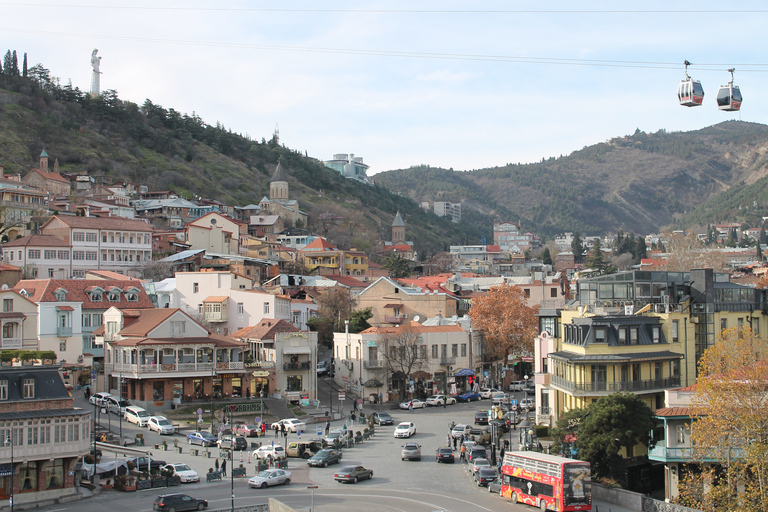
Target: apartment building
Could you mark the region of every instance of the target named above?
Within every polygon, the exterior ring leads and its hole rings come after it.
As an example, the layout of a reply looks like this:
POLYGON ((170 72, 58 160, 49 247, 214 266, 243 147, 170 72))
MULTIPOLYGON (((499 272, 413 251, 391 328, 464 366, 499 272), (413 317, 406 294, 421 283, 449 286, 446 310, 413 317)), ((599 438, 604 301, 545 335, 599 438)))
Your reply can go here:
POLYGON ((417 286, 407 286, 385 277, 381 277, 357 295, 359 309, 371 307, 374 316, 368 321, 371 326, 380 326, 401 324, 413 320, 417 321, 438 315, 448 317, 456 316, 459 299, 453 292, 441 286, 431 287, 427 289, 417 286))

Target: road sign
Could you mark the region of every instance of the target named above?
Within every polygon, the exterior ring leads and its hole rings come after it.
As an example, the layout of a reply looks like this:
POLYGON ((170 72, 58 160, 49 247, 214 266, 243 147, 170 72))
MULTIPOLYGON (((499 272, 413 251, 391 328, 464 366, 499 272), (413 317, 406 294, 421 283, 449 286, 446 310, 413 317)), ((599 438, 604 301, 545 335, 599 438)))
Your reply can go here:
POLYGON ((512 401, 511 399, 511 404, 516 406, 517 405, 517 401, 518 400, 514 399, 512 401))
POLYGON ((340 401, 344 401, 345 399, 345 392, 339 392, 339 399, 340 401))
POLYGON ((259 416, 258 415, 255 419, 255 423, 260 423, 261 421, 261 417, 259 416))
POLYGON ((203 413, 203 410, 200 408, 197 409, 197 414, 200 415, 203 413))
POLYGON ((229 406, 229 410, 232 412, 234 412, 236 411, 238 406, 233 404, 229 406))
POLYGON ((511 407, 512 412, 513 411, 517 411, 518 408, 517 405, 513 404, 511 407))

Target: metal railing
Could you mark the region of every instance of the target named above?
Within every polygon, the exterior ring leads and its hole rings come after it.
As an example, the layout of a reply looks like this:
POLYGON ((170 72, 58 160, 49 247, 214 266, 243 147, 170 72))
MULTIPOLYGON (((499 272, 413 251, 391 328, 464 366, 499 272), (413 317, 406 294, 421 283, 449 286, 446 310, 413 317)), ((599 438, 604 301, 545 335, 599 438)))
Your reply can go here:
POLYGON ((678 376, 661 379, 655 379, 631 381, 623 381, 611 382, 603 381, 583 383, 574 383, 560 376, 552 375, 550 382, 552 385, 573 393, 600 393, 658 391, 680 386, 680 377, 678 376))
POLYGON ((60 337, 67 337, 72 336, 72 327, 70 326, 66 327, 62 326, 57 326, 57 336, 60 337))
POLYGON ((456 357, 441 357, 440 360, 440 365, 452 365, 456 364, 456 357))
POLYGON ((369 360, 367 361, 363 361, 363 367, 366 369, 370 369, 383 368, 384 366, 384 361, 382 360, 369 360))
MULTIPOLYGON (((140 373, 188 372, 203 372, 210 373, 214 368, 214 364, 210 362, 204 362, 202 363, 168 363, 154 364, 156 363, 142 364, 108 363, 106 367, 113 372, 140 373)), ((215 364, 215 371, 232 370, 240 370, 244 369, 244 362, 219 362, 215 364)))
POLYGON ((283 363, 283 371, 305 371, 311 369, 311 362, 300 362, 298 363, 283 363))

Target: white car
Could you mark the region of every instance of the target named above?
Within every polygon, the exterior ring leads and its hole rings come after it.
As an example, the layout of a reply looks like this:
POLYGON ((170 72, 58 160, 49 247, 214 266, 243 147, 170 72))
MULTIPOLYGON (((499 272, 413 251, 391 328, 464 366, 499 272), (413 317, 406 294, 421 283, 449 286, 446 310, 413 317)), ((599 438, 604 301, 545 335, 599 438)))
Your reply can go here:
POLYGON ((287 419, 283 419, 277 422, 271 424, 271 430, 274 430, 277 425, 281 430, 284 424, 288 432, 306 431, 306 424, 300 420, 295 418, 289 418, 287 419))
POLYGON ((268 469, 258 473, 247 482, 250 488, 265 488, 268 486, 272 486, 282 484, 288 485, 291 480, 291 472, 283 469, 268 469))
POLYGON ((414 400, 409 400, 402 403, 398 406, 402 409, 409 410, 412 404, 413 409, 422 408, 427 408, 427 403, 421 400, 417 399, 412 399, 414 400))
POLYGON ((441 394, 442 395, 435 395, 431 396, 426 399, 426 404, 430 406, 442 406, 447 401, 446 405, 452 405, 456 403, 456 399, 452 397, 447 397, 441 394))
POLYGON ((162 467, 163 470, 173 470, 173 476, 179 476, 182 483, 193 483, 200 482, 200 478, 197 472, 191 469, 187 464, 181 463, 176 463, 172 464, 168 464, 162 467))
POLYGON ((456 424, 451 431, 451 436, 456 439, 460 438, 462 434, 466 436, 465 437, 469 435, 471 431, 471 426, 463 424, 456 424))
POLYGON ((501 405, 501 404, 509 402, 510 398, 510 396, 505 393, 501 392, 494 395, 493 394, 492 401, 493 405, 501 405))
POLYGON ((266 459, 271 457, 273 459, 281 459, 287 457, 284 447, 278 444, 274 445, 267 444, 260 447, 252 452, 252 457, 256 459, 266 459))
POLYGON ((394 431, 394 438, 408 438, 415 434, 416 432, 415 424, 411 422, 403 422, 398 424, 394 431))
POLYGON ((92 404, 102 407, 106 407, 107 403, 107 398, 114 396, 107 392, 99 392, 90 396, 89 401, 92 404))
POLYGON ((157 432, 162 435, 165 434, 172 434, 176 431, 173 425, 165 416, 151 416, 147 421, 147 426, 148 430, 157 432))
POLYGON ((470 470, 473 475, 480 469, 487 468, 491 468, 490 462, 484 458, 476 458, 470 466, 470 470))
POLYGON ((493 396, 501 391, 496 389, 490 388, 481 388, 480 393, 480 397, 483 399, 489 399, 493 397, 493 396))

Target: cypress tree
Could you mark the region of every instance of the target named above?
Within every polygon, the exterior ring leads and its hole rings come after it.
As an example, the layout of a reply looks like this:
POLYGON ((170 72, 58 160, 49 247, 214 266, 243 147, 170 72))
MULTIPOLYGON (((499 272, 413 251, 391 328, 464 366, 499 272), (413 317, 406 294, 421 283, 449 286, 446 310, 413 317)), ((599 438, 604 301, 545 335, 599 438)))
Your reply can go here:
POLYGON ((8 50, 5 55, 3 60, 3 64, 4 72, 6 75, 10 75, 12 71, 12 55, 10 50, 8 50))
POLYGON ((545 247, 543 251, 541 256, 542 258, 542 262, 545 264, 552 265, 552 261, 551 254, 549 248, 545 247))
POLYGON ((17 52, 14 50, 12 54, 12 70, 11 74, 15 76, 19 76, 20 75, 17 55, 17 52))
POLYGON ((581 263, 583 259, 583 245, 581 241, 579 233, 575 231, 571 245, 571 249, 574 256, 574 263, 581 263))
POLYGON ((24 53, 23 61, 22 76, 26 78, 28 75, 27 52, 24 53))

